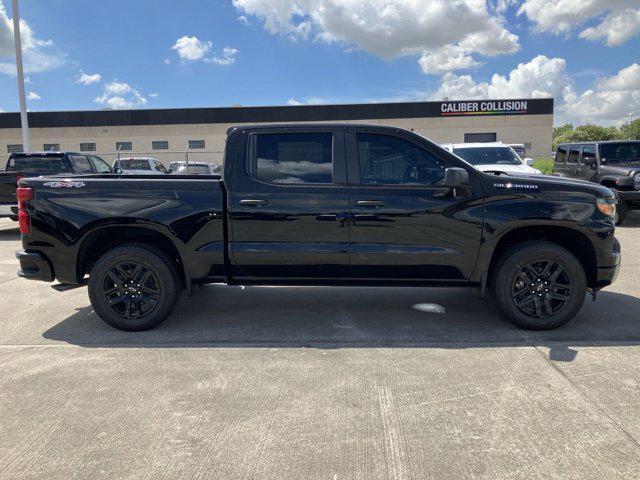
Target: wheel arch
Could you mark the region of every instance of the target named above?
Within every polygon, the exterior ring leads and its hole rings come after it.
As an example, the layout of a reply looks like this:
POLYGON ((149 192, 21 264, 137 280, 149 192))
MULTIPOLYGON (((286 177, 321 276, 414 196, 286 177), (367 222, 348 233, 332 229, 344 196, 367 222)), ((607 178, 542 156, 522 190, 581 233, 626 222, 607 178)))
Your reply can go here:
POLYGON ((109 250, 125 244, 135 244, 148 247, 168 257, 172 261, 184 288, 191 284, 183 262, 183 257, 179 248, 169 236, 150 226, 115 225, 111 224, 97 227, 86 234, 79 245, 76 260, 76 274, 79 281, 89 272, 97 260, 109 250))
POLYGON ((502 235, 493 249, 488 269, 488 278, 490 282, 496 266, 501 255, 514 245, 535 240, 545 241, 559 245, 573 254, 581 264, 585 272, 588 287, 593 287, 597 282, 597 255, 592 243, 586 235, 575 229, 559 226, 544 225, 540 226, 527 226, 517 227, 506 232, 502 235))

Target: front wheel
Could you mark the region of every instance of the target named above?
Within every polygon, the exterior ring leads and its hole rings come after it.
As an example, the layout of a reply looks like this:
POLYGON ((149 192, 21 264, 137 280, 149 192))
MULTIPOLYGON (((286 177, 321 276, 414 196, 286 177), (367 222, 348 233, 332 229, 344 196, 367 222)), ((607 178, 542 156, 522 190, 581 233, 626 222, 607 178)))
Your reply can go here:
POLYGON ((501 256, 492 275, 492 292, 496 304, 511 322, 522 328, 537 330, 553 329, 566 323, 574 317, 580 309, 584 301, 587 287, 584 269, 575 256, 561 246, 547 242, 529 242, 512 247, 501 256))
POLYGON ((116 328, 127 331, 141 331, 155 327, 167 318, 176 304, 179 294, 179 282, 175 269, 161 253, 141 245, 124 245, 110 250, 101 256, 92 268, 88 284, 88 290, 91 303, 97 314, 107 323, 116 328))

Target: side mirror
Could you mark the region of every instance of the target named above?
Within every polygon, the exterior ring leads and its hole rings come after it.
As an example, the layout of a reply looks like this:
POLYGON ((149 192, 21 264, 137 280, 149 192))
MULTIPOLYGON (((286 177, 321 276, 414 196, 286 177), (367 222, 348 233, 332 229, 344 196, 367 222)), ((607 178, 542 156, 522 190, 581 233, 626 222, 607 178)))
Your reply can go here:
POLYGON ((525 158, 524 161, 525 165, 532 167, 534 162, 535 161, 531 158, 525 158))
POLYGON ((456 167, 452 167, 445 170, 445 177, 444 182, 446 187, 454 188, 459 187, 467 186, 469 183, 469 175, 466 169, 456 167))

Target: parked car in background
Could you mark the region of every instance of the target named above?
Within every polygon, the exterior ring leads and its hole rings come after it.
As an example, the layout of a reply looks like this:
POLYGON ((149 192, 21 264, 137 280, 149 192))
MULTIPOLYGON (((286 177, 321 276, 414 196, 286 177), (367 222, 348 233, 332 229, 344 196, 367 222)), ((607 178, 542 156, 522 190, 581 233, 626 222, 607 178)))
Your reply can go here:
POLYGON ((540 170, 538 170, 532 167, 533 161, 530 159, 523 160, 518 155, 511 147, 500 142, 492 143, 478 143, 444 144, 442 147, 460 157, 481 171, 493 173, 518 174, 541 174, 540 170))
POLYGON ((229 129, 225 150, 224 177, 138 176, 114 179, 97 176, 52 185, 42 179, 20 180, 21 213, 31 220, 21 226, 23 250, 16 252, 21 264, 20 277, 81 285, 88 274, 88 295, 97 314, 111 326, 129 331, 153 328, 171 313, 184 288, 189 292, 193 284, 225 282, 234 285, 346 285, 474 287, 481 296, 490 291, 499 309, 518 326, 536 329, 554 328, 569 321, 581 308, 588 290, 593 293, 615 281, 620 267, 620 246, 614 235, 615 200, 611 191, 600 185, 548 176, 507 176, 486 174, 417 134, 396 128, 364 125, 314 125, 243 126, 229 129))
POLYGON ((112 173, 111 167, 100 157, 71 152, 58 152, 49 151, 45 152, 17 153, 10 154, 3 172, 0 173, 0 217, 8 217, 16 220, 18 213, 16 195, 17 181, 21 178, 63 174, 68 175, 102 173, 112 173))
POLYGON ((127 158, 121 158, 114 161, 112 169, 121 171, 122 174, 129 175, 157 175, 168 174, 169 172, 159 159, 148 157, 131 157, 127 158))
POLYGON ((184 161, 182 162, 171 162, 170 167, 170 173, 180 175, 222 175, 222 166, 219 164, 215 164, 206 162, 190 161, 188 163, 184 161))
POLYGON ((616 225, 622 224, 629 210, 640 209, 640 141, 603 141, 599 142, 565 143, 558 145, 555 155, 554 166, 554 172, 560 176, 585 180, 600 184, 610 188, 614 193, 618 201, 616 225))

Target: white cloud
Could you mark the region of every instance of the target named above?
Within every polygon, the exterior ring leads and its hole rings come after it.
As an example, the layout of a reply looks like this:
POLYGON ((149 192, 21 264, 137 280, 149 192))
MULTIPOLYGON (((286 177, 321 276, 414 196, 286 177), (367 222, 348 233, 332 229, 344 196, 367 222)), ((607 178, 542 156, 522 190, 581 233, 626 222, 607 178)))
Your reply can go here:
POLYGON ((354 46, 380 57, 389 58, 401 55, 421 55, 423 69, 428 73, 473 67, 477 65, 471 54, 490 56, 515 53, 520 47, 518 37, 507 30, 501 13, 513 0, 499 1, 488 8, 485 0, 245 0, 232 0, 235 7, 244 14, 257 16, 263 20, 265 29, 273 34, 280 34, 296 39, 311 39, 327 42, 338 42, 349 47, 354 46), (440 67, 434 63, 444 57, 443 49, 456 49, 457 58, 440 67))
POLYGON ((40 100, 41 98, 41 97, 38 93, 31 91, 29 91, 27 96, 27 100, 40 100))
MULTIPOLYGON (((53 47, 53 41, 39 39, 25 20, 21 20, 20 25, 23 55, 23 64, 25 73, 29 74, 43 72, 57 68, 65 62, 65 55, 57 51, 53 47)), ((6 9, 2 1, 0 0, 0 73, 13 76, 16 75, 14 42, 13 35, 13 20, 9 17, 6 9)))
POLYGON ((76 84, 77 83, 85 85, 89 85, 100 82, 102 80, 102 76, 98 73, 94 74, 88 74, 82 71, 80 77, 76 80, 76 84))
POLYGON ((159 94, 154 92, 155 93, 152 93, 148 94, 148 97, 152 98, 156 98, 160 95, 159 94))
POLYGON ((147 99, 136 89, 124 82, 114 81, 105 84, 102 95, 95 98, 95 102, 104 106, 115 109, 127 109, 139 107, 143 107, 147 103, 147 99))
POLYGON ((240 23, 244 25, 248 25, 250 24, 246 16, 242 15, 241 15, 237 18, 240 23))
POLYGON ((236 59, 235 57, 238 52, 238 50, 234 48, 228 47, 223 48, 223 53, 221 57, 215 56, 210 60, 207 59, 206 61, 209 61, 218 65, 226 66, 235 63, 236 59))
POLYGON ((320 97, 312 96, 302 100, 294 99, 296 98, 291 98, 287 101, 287 105, 291 106, 310 105, 321 105, 329 103, 327 99, 320 97))
POLYGON ((438 50, 424 53, 419 60, 422 71, 427 74, 436 74, 476 67, 480 65, 471 55, 467 54, 464 50, 457 46, 447 45, 438 50))
POLYGON ((170 48, 176 51, 181 59, 185 61, 193 61, 202 60, 211 50, 213 45, 211 41, 202 41, 194 36, 183 36, 177 40, 175 44, 170 48))
POLYGON ((526 15, 535 25, 536 30, 543 32, 549 31, 558 34, 568 35, 575 29, 590 21, 600 22, 594 26, 586 28, 580 33, 580 37, 591 40, 604 39, 609 46, 615 46, 624 44, 631 38, 640 34, 640 10, 638 6, 638 0, 525 0, 518 10, 518 15, 526 15))
POLYGON ((487 82, 478 82, 469 75, 444 74, 440 88, 431 94, 430 98, 440 100, 446 97, 452 100, 459 99, 547 98, 553 96, 555 103, 556 124, 571 122, 578 124, 591 123, 612 124, 623 122, 630 112, 640 111, 640 65, 635 63, 621 70, 615 75, 599 79, 594 88, 578 93, 566 69, 566 60, 559 58, 550 58, 540 55, 528 62, 520 64, 506 76, 496 74, 487 82))
POLYGON ((164 63, 168 65, 171 64, 171 60, 169 58, 165 58, 164 61, 164 63))

